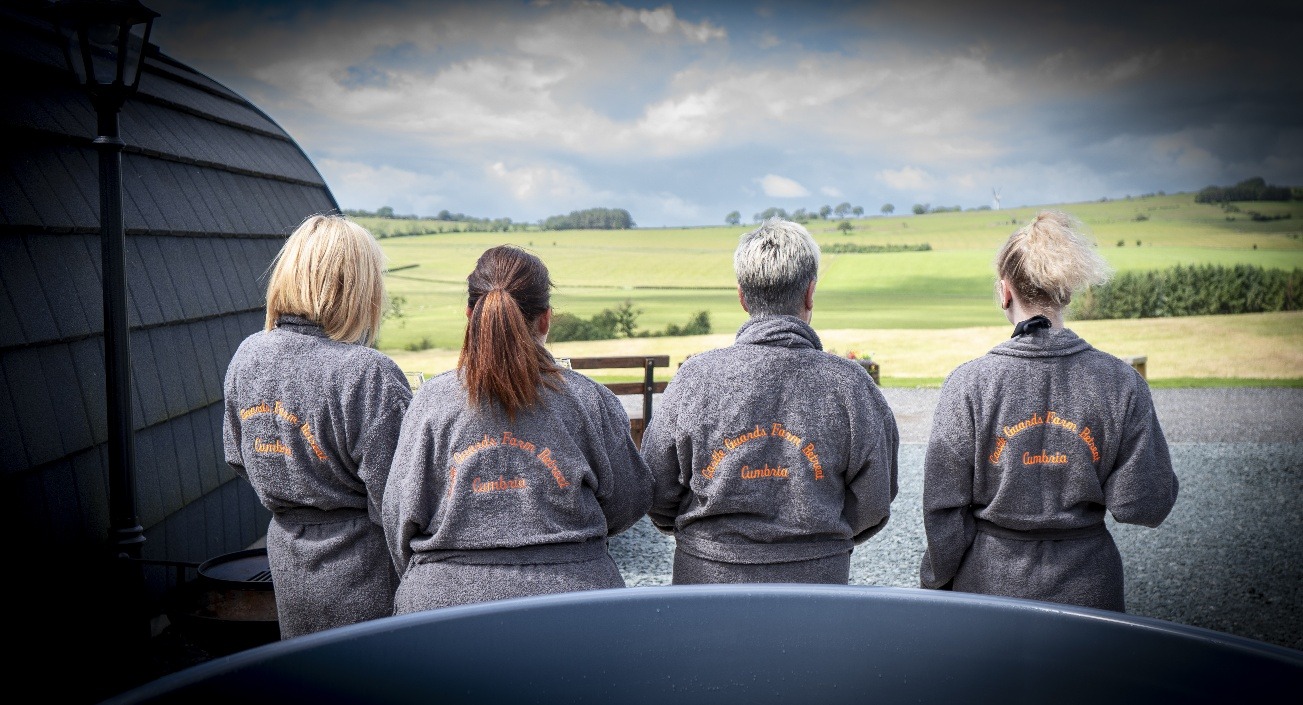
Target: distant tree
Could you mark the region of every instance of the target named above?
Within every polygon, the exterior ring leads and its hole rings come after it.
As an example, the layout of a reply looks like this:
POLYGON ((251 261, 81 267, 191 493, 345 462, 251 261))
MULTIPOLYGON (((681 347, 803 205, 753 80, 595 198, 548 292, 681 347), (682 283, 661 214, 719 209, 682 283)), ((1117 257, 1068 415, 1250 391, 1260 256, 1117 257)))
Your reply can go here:
POLYGON ((833 211, 839 218, 845 218, 850 213, 852 208, 851 204, 847 202, 843 202, 835 207, 833 211))
POLYGON ((686 335, 702 335, 711 333, 712 329, 709 311, 703 310, 697 313, 689 319, 688 323, 682 329, 681 334, 686 335))
POLYGON ((857 217, 862 217, 864 213, 864 208, 860 206, 854 206, 851 213, 857 217))
POLYGON ((755 214, 753 217, 756 222, 760 222, 775 217, 783 219, 788 219, 789 217, 787 213, 784 209, 776 207, 770 207, 760 213, 755 214))
POLYGON ((582 211, 573 211, 567 216, 551 216, 540 223, 540 229, 547 230, 592 229, 616 230, 629 229, 635 226, 630 214, 624 209, 593 208, 582 211))
POLYGON ((799 208, 791 214, 791 219, 796 222, 801 223, 806 223, 812 218, 811 214, 807 212, 805 208, 799 208))
POLYGON ((376 210, 376 216, 382 218, 394 218, 394 209, 389 206, 383 206, 376 210))
POLYGON ((917 203, 913 205, 912 210, 914 214, 919 215, 925 214, 929 212, 930 204, 917 204, 917 203))
POLYGON ((726 224, 733 226, 740 225, 741 216, 739 212, 735 210, 726 215, 725 220, 726 224))
POLYGON ((849 220, 842 220, 838 223, 837 228, 844 234, 849 234, 853 227, 849 220))
POLYGON ((407 300, 405 296, 401 295, 391 295, 388 301, 388 305, 382 315, 382 321, 395 321, 399 327, 405 327, 406 319, 406 308, 407 300))
POLYGON ((1293 189, 1286 187, 1268 185, 1262 177, 1254 177, 1242 181, 1233 186, 1227 187, 1209 186, 1199 191, 1195 197, 1195 203, 1211 203, 1235 201, 1287 201, 1294 197, 1293 189))
POLYGON ((556 312, 552 318, 548 336, 550 342, 563 342, 577 340, 593 340, 614 338, 614 335, 602 335, 595 325, 590 321, 586 321, 573 314, 565 312, 556 312))
POLYGON ((631 338, 635 336, 636 323, 638 316, 642 313, 642 309, 635 308, 631 300, 627 299, 610 312, 612 313, 616 331, 622 334, 626 337, 631 338))
POLYGON ((668 324, 663 335, 670 336, 702 335, 711 333, 711 325, 708 311, 703 310, 692 316, 686 324, 681 327, 673 323, 668 324))
POLYGON ((895 209, 893 204, 889 203, 885 203, 881 208, 881 212, 885 215, 889 215, 893 213, 895 209))
POLYGON ((448 221, 452 220, 452 215, 447 209, 443 209, 436 215, 436 219, 443 221, 448 221))
POLYGON ((819 213, 820 217, 827 220, 829 216, 833 211, 832 207, 828 205, 824 205, 819 209, 819 213))

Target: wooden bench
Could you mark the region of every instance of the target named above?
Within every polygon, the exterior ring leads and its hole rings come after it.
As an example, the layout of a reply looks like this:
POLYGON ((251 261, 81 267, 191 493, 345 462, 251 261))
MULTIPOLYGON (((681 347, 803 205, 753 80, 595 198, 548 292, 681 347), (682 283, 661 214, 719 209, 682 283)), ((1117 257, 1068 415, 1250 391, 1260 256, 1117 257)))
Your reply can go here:
POLYGON ((653 395, 664 391, 667 385, 666 381, 655 382, 654 375, 656 367, 669 368, 669 355, 658 356, 624 356, 600 357, 558 358, 564 364, 568 360, 570 368, 576 370, 623 369, 637 368, 643 370, 643 380, 639 382, 623 382, 603 383, 607 388, 617 395, 642 395, 641 417, 636 417, 630 413, 630 428, 632 437, 636 445, 640 446, 644 430, 652 418, 653 395))
POLYGON ((1139 373, 1141 377, 1147 379, 1147 356, 1128 356, 1120 358, 1122 359, 1133 367, 1139 373))

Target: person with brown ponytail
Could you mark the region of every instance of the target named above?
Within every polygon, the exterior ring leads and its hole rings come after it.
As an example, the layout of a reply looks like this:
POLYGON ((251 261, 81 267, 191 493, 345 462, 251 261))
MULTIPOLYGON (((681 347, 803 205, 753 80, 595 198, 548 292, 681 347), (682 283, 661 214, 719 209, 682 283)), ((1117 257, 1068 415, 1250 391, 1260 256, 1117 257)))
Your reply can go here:
POLYGON ((467 326, 457 368, 422 383, 404 419, 385 494, 384 521, 391 557, 401 577, 395 600, 396 614, 485 601, 580 590, 625 587, 623 577, 607 550, 607 538, 631 527, 650 509, 653 479, 630 435, 628 418, 617 397, 607 388, 558 364, 544 346, 552 315, 549 272, 539 258, 515 246, 498 246, 483 253, 468 278, 467 326))
POLYGON ((1125 612, 1122 560, 1104 521, 1106 510, 1120 523, 1159 527, 1175 504, 1179 485, 1146 380, 1126 362, 1093 347, 1064 325, 1064 314, 1074 292, 1109 279, 1107 265, 1068 214, 1046 210, 1008 239, 996 257, 996 295, 1008 321, 1015 326, 1011 339, 952 371, 942 386, 924 459, 923 509, 927 547, 921 564, 921 587, 1037 600, 1125 612))

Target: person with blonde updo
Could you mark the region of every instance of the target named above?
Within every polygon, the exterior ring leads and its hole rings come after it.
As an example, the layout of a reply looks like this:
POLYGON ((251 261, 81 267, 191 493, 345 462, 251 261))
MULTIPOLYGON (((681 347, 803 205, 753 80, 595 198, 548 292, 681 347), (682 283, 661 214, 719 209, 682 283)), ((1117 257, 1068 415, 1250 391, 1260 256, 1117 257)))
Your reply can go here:
POLYGON ((927 546, 919 573, 922 587, 1021 598, 1125 612, 1122 558, 1105 524, 1106 510, 1118 522, 1158 527, 1172 510, 1178 494, 1178 482, 1147 383, 1129 363, 1094 348, 1064 325, 1064 313, 1074 293, 1109 280, 1109 268, 1073 218, 1062 212, 1044 211, 1008 239, 995 259, 997 301, 1014 329, 1011 339, 952 371, 942 386, 925 455, 923 503, 927 546))

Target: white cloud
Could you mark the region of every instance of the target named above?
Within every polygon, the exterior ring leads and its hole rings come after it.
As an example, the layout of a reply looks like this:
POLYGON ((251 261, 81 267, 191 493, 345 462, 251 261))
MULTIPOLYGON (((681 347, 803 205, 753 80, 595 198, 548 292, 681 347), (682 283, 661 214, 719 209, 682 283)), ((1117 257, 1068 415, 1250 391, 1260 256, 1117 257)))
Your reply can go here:
POLYGON ((794 198, 807 196, 811 193, 803 186, 792 179, 772 174, 768 174, 758 180, 765 195, 778 198, 794 198))
POLYGON ((600 3, 578 3, 583 9, 596 13, 613 13, 619 17, 620 23, 624 27, 640 24, 654 35, 663 35, 677 29, 683 36, 697 42, 704 42, 716 39, 724 39, 727 35, 726 31, 706 21, 696 24, 678 19, 672 5, 667 4, 653 10, 626 8, 618 4, 608 7, 600 3))
POLYGON ((322 159, 316 164, 341 207, 372 209, 387 205, 393 207, 396 213, 426 215, 437 212, 445 201, 441 179, 435 176, 382 165, 378 166, 352 161, 322 159))
POLYGON ((491 177, 504 185, 516 200, 525 202, 556 199, 565 202, 570 202, 590 194, 591 190, 582 180, 565 170, 546 166, 529 166, 510 168, 502 162, 495 162, 487 167, 487 172, 491 177))
POLYGON ((906 166, 896 170, 886 169, 879 171, 875 175, 878 180, 895 190, 917 192, 924 191, 933 187, 933 177, 924 170, 911 166, 906 166))
POLYGON ((630 144, 637 144, 640 148, 675 153, 693 145, 709 144, 717 138, 724 126, 717 118, 721 113, 719 93, 713 91, 690 94, 650 106, 632 129, 628 131, 630 144))

